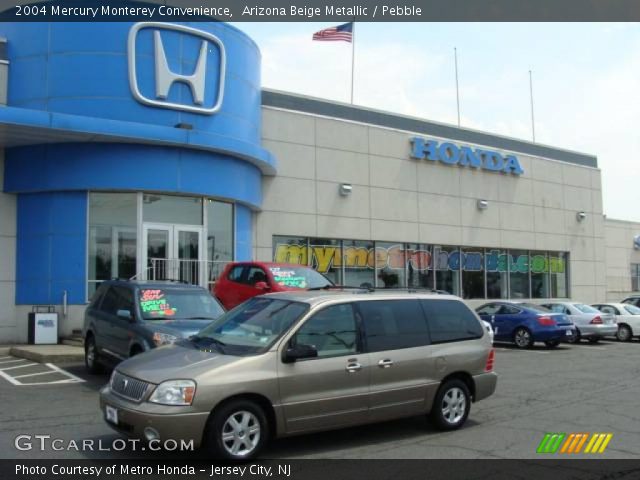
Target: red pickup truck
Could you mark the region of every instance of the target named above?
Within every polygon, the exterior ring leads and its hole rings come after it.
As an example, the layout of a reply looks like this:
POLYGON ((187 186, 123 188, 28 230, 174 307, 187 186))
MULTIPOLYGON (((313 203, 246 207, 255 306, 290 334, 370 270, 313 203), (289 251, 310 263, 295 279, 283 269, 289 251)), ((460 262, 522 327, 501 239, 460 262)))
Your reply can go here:
POLYGON ((332 282, 321 274, 309 267, 301 265, 263 262, 234 262, 227 265, 220 277, 216 282, 212 292, 228 311, 251 297, 267 293, 305 289, 316 289, 334 286, 332 282))

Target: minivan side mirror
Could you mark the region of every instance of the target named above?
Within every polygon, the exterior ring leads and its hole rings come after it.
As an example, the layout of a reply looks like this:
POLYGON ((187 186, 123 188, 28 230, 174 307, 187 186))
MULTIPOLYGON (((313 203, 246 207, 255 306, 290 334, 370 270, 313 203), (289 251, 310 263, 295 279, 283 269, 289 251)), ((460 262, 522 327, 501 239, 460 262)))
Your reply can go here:
POLYGON ((259 290, 268 290, 270 289, 269 285, 265 282, 264 281, 260 281, 255 283, 254 288, 258 289, 259 290))
POLYGON ((133 317, 130 310, 122 309, 118 309, 116 315, 120 318, 122 318, 131 321, 133 320, 133 317))
POLYGON ((318 352, 315 346, 302 344, 299 344, 288 347, 285 351, 283 357, 283 363, 292 363, 298 360, 310 358, 315 358, 318 356, 318 352))

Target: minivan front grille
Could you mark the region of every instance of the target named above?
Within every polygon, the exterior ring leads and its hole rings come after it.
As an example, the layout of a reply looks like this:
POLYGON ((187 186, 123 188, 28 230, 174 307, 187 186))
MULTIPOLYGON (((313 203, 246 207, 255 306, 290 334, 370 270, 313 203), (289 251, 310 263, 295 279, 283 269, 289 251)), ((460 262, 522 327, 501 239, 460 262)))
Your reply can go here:
POLYGON ((118 395, 137 402, 143 398, 149 384, 146 382, 124 375, 117 371, 115 371, 112 378, 111 385, 111 390, 118 395))

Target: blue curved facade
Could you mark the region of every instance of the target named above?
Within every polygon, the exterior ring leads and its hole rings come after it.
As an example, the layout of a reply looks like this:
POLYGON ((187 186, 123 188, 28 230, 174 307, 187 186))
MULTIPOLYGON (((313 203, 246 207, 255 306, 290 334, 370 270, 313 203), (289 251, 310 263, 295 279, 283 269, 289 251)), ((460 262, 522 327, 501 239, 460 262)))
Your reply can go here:
POLYGON ((70 303, 82 304, 86 301, 89 197, 92 192, 129 192, 200 197, 234 204, 234 259, 251 258, 252 211, 259 210, 262 202, 261 176, 275 174, 275 159, 260 144, 261 118, 260 52, 254 42, 236 28, 219 22, 162 24, 146 23, 0 23, 0 36, 7 38, 10 69, 6 107, 0 110, 0 122, 30 134, 31 141, 5 149, 4 192, 17 194, 17 227, 16 304, 59 304, 64 291, 70 303))

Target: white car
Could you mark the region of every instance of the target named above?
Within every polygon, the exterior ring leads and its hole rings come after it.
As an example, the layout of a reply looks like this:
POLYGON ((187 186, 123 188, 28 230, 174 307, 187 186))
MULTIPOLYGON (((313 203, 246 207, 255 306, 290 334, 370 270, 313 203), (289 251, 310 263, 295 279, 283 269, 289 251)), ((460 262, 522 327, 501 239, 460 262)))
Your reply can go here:
POLYGON ((604 313, 615 315, 616 322, 618 326, 618 330, 616 336, 619 341, 629 341, 634 337, 640 337, 640 308, 634 305, 626 303, 608 303, 604 304, 596 304, 591 305, 604 313))
POLYGON ((577 343, 583 338, 588 339, 590 343, 597 343, 602 337, 617 336, 618 328, 613 314, 604 313, 588 305, 577 302, 554 302, 542 304, 553 312, 566 314, 576 327, 576 335, 571 338, 570 343, 577 343))

